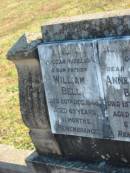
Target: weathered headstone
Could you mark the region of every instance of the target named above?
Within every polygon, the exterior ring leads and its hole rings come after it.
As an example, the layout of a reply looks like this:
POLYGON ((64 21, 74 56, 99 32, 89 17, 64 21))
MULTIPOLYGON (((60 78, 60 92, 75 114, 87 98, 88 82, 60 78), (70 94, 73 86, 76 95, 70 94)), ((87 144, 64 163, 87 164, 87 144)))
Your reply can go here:
POLYGON ((45 44, 39 46, 39 53, 41 62, 41 66, 43 74, 43 78, 45 86, 46 98, 47 98, 48 108, 52 130, 53 133, 80 136, 101 138, 102 134, 102 120, 103 116, 102 111, 99 105, 100 105, 103 99, 100 89, 101 88, 97 77, 98 73, 97 71, 99 68, 97 53, 96 44, 95 42, 83 42, 77 41, 79 42, 72 42, 52 44, 45 44), (98 118, 100 114, 101 119, 98 118))
MULTIPOLYGON (((119 39, 115 39, 99 41, 99 61, 101 69, 101 73, 103 86, 104 95, 106 108, 106 119, 110 125, 113 135, 113 139, 121 141, 126 141, 130 142, 130 108, 129 110, 130 104, 130 37, 124 37, 126 38, 119 39)), ((106 129, 107 131, 110 129, 105 128, 102 130, 106 131, 104 130, 106 129)))
POLYGON ((39 46, 39 53, 45 88, 52 131, 55 134, 61 134, 78 136, 96 138, 124 141, 130 141, 130 112, 129 108, 130 100, 130 93, 129 89, 130 81, 130 67, 129 58, 130 38, 126 37, 121 39, 113 39, 111 38, 94 41, 83 41, 43 44, 39 46))
MULTIPOLYGON (((92 15, 81 17, 77 17, 65 20, 58 21, 52 23, 48 23, 48 24, 42 27, 42 32, 44 40, 44 43, 50 42, 69 41, 69 40, 78 41, 85 39, 98 39, 103 37, 107 39, 110 37, 118 38, 117 37, 130 35, 130 27, 129 23, 130 19, 130 15, 129 10, 114 12, 92 15)), ((122 141, 103 139, 82 137, 58 134, 54 134, 57 140, 64 155, 68 157, 75 158, 83 161, 92 160, 90 161, 97 160, 101 160, 103 159, 111 161, 113 163, 126 162, 130 160, 130 155, 127 153, 130 149, 130 143, 127 141, 122 141)))
POLYGON ((18 70, 20 91, 20 103, 22 116, 26 125, 30 128, 30 134, 39 155, 33 155, 26 160, 33 173, 52 172, 94 172, 96 173, 101 172, 106 173, 115 172, 126 173, 130 172, 129 168, 125 166, 130 163, 130 132, 129 134, 130 126, 129 110, 130 98, 129 84, 130 82, 129 58, 130 38, 126 36, 130 34, 130 15, 128 9, 124 12, 101 15, 96 17, 82 18, 73 21, 50 24, 42 27, 43 40, 36 38, 32 40, 24 36, 18 42, 8 53, 8 58, 15 62, 18 70), (111 166, 117 164, 119 168, 111 166))

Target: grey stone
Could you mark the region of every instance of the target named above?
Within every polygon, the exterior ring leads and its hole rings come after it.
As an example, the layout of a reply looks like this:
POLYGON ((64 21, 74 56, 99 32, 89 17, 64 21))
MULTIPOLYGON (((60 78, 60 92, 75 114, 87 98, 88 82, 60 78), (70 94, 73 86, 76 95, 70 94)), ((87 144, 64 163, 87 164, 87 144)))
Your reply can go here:
POLYGON ((0 173, 29 173, 29 170, 26 165, 25 161, 26 157, 28 157, 32 152, 33 151, 25 150, 19 150, 7 145, 2 145, 1 143, 0 148, 0 173))
MULTIPOLYGON (((9 50, 8 55, 8 59, 14 62, 17 68, 18 73, 19 85, 20 106, 22 117, 24 121, 25 124, 31 129, 41 129, 44 131, 44 135, 47 137, 48 134, 48 140, 50 140, 50 143, 53 143, 52 148, 50 146, 50 152, 55 153, 60 153, 60 150, 56 141, 51 133, 51 131, 48 119, 48 111, 47 109, 43 83, 41 75, 41 71, 38 57, 37 46, 41 43, 41 39, 39 39, 39 34, 34 33, 30 34, 27 34, 22 36, 14 46, 9 50)), ((38 138, 38 132, 36 137, 33 134, 33 140, 35 140, 34 137, 38 138)), ((42 140, 44 146, 44 141, 46 145, 46 140, 42 140)), ((44 152, 49 152, 46 149, 44 148, 44 152)), ((41 144, 38 145, 39 140, 38 142, 37 140, 37 150, 39 145, 41 144)))
POLYGON ((101 81, 99 84, 99 74, 100 76, 97 49, 97 41, 78 41, 76 42, 55 43, 49 44, 43 44, 38 47, 41 64, 43 79, 47 101, 48 108, 52 131, 52 133, 56 134, 60 134, 80 136, 96 138, 103 138, 103 114, 102 107, 103 101, 101 81))
MULTIPOLYGON (((19 77, 20 97, 20 101, 22 116, 25 123, 30 129, 30 134, 39 154, 48 154, 52 153, 61 154, 65 157, 77 160, 86 161, 98 161, 102 160, 109 161, 115 164, 120 162, 126 163, 126 161, 130 162, 130 156, 129 152, 130 148, 130 143, 125 141, 116 141, 105 139, 100 139, 74 136, 57 134, 53 135, 50 128, 46 99, 44 91, 44 85, 42 79, 41 70, 37 50, 37 46, 42 43, 41 36, 39 40, 39 34, 31 34, 32 40, 33 41, 29 41, 28 36, 23 36, 15 46, 10 50, 8 54, 8 58, 13 61, 16 65, 18 70, 19 77), (51 140, 49 142, 43 139, 51 140), (48 143, 53 145, 50 145, 46 147, 48 143), (41 133, 43 129, 44 133, 41 133)), ((46 42, 69 40, 86 39, 104 37, 128 35, 130 34, 130 24, 129 26, 130 15, 129 10, 125 10, 127 11, 121 12, 101 14, 91 17, 92 16, 85 17, 75 20, 64 22, 57 24, 49 24, 42 27, 42 32, 44 40, 44 44, 46 42)), ((104 163, 99 165, 101 166, 105 163, 104 163)))
POLYGON ((130 13, 129 9, 127 10, 118 11, 110 12, 100 13, 84 15, 85 16, 79 16, 68 18, 66 18, 62 20, 51 21, 42 26, 42 33, 44 41, 45 42, 69 40, 73 40, 86 39, 98 38, 114 36, 122 36, 129 35, 130 33, 130 27, 129 23, 130 19, 130 13))
POLYGON ((124 141, 130 141, 130 112, 129 108, 130 104, 130 92, 129 88, 130 84, 130 57, 129 59, 130 53, 130 37, 126 37, 120 39, 100 40, 98 43, 99 58, 100 68, 102 79, 102 83, 103 87, 104 97, 106 104, 106 109, 105 107, 106 112, 104 122, 105 124, 106 122, 109 127, 109 128, 104 127, 103 132, 106 128, 107 134, 110 128, 113 135, 113 139, 124 141))
POLYGON ((32 173, 44 173, 42 172, 51 173, 83 173, 81 172, 86 173, 129 173, 130 171, 130 167, 125 167, 121 166, 119 167, 113 167, 113 166, 108 164, 105 162, 100 162, 96 163, 86 162, 77 161, 69 160, 65 158, 52 155, 47 156, 45 155, 40 156, 35 153, 31 154, 26 160, 27 164, 30 169, 32 173))
POLYGON ((54 136, 52 141, 52 136, 53 136, 51 130, 50 129, 51 128, 46 129, 31 129, 30 131, 30 135, 32 139, 33 144, 35 145, 36 149, 38 152, 39 153, 49 154, 47 153, 55 154, 60 154, 59 147, 60 146, 56 145, 57 143, 55 137, 54 139, 54 136))
POLYGON ((23 59, 21 60, 26 59, 32 59, 33 56, 33 59, 38 59, 37 52, 36 48, 38 44, 40 44, 42 42, 41 35, 40 33, 26 33, 20 37, 18 41, 14 44, 10 50, 8 51, 7 56, 8 59, 13 61, 23 59))
POLYGON ((130 37, 125 37, 121 38, 115 38, 99 39, 91 41, 82 41, 55 43, 43 44, 39 46, 39 55, 40 57, 42 70, 49 111, 52 130, 56 137, 65 156, 82 160, 98 160, 100 159, 128 163, 130 159, 127 150, 130 146, 126 141, 130 141, 129 134, 129 126, 130 122, 129 117, 129 98, 125 94, 129 94, 129 91, 126 91, 129 87, 129 57, 130 37), (88 121, 94 123, 90 125, 78 124, 72 122, 70 123, 63 120, 73 118, 73 119, 80 118, 74 113, 70 113, 70 109, 76 110, 79 107, 74 104, 75 99, 88 100, 90 104, 84 106, 80 105, 79 109, 87 109, 91 108, 98 115, 97 120, 93 118, 92 114, 87 115, 88 121), (74 131, 75 128, 79 130, 86 127, 90 130, 96 126, 100 133, 101 134, 91 134, 81 131, 74 131), (61 87, 73 88, 77 87, 81 94, 77 95, 74 93, 62 92, 61 87), (87 58, 90 60, 84 65, 78 64, 70 64, 71 60, 87 58), (67 69, 85 67, 88 69, 82 73, 72 72, 69 73, 67 69), (117 84, 114 85, 109 82, 110 86, 108 86, 107 79, 108 75, 116 78, 117 84), (85 82, 77 85, 74 81, 74 77, 81 77, 85 77, 85 82), (63 99, 70 100, 72 101, 66 104, 61 104, 63 99), (56 129, 56 123, 58 123, 60 128, 56 129), (78 136, 90 137, 92 138, 73 137, 78 136), (67 110, 67 112, 57 112, 59 111, 67 110), (91 63, 90 59, 92 59, 95 64, 91 63), (118 140, 122 142, 111 141, 113 140, 118 140), (114 112, 119 115, 114 116, 114 112), (102 140, 95 139, 97 138, 102 138, 102 140), (90 106, 92 105, 96 103, 96 106, 90 106), (66 81, 70 78, 69 82, 66 81), (121 87, 121 90, 117 89, 121 87), (125 88, 125 92, 123 93, 125 88), (58 135, 63 134, 65 135, 58 135))
MULTIPOLYGON (((114 37, 129 35, 130 33, 129 20, 130 22, 130 13, 129 9, 127 10, 111 12, 107 12, 100 14, 89 15, 71 18, 63 20, 59 20, 45 24, 42 28, 42 34, 44 39, 44 43, 48 42, 52 42, 72 40, 90 39, 116 36, 114 37)), ((130 155, 128 151, 130 150, 130 146, 129 142, 121 141, 104 140, 100 140, 93 138, 86 138, 73 136, 61 135, 55 135, 56 138, 64 155, 72 158, 76 158, 84 161, 89 160, 109 160, 114 163, 119 162, 126 161, 130 162, 130 155)))
POLYGON ((126 38, 114 39, 107 39, 88 41, 65 42, 61 43, 43 44, 38 47, 45 89, 52 131, 55 134, 60 134, 80 136, 96 138, 101 138, 115 140, 130 141, 130 132, 129 134, 130 126, 130 113, 129 109, 130 99, 129 100, 130 92, 130 65, 129 61, 130 37, 124 37, 126 38))

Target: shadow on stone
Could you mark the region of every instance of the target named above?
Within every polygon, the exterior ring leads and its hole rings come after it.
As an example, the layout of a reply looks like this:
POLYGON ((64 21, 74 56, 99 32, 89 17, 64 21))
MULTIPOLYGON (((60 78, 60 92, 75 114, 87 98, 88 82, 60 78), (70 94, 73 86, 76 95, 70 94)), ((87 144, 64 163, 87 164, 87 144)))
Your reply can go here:
POLYGON ((3 162, 0 162, 0 173, 28 173, 28 170, 26 166, 24 166, 16 164, 3 162))

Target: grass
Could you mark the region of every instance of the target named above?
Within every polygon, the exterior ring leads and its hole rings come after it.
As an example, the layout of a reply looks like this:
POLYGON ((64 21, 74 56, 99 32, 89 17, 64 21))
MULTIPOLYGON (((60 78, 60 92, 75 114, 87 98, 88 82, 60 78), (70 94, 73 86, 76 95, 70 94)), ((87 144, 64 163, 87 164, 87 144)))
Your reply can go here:
POLYGON ((28 130, 23 123, 21 117, 19 109, 18 91, 17 74, 14 64, 6 60, 6 54, 8 50, 15 42, 24 32, 35 32, 40 31, 40 26, 45 22, 53 18, 67 16, 71 16, 98 12, 115 10, 120 9, 130 8, 130 0, 101 0, 103 1, 97 0, 37 0, 39 1, 33 0, 0 0, 0 143, 13 145, 17 148, 28 149, 32 149, 33 145, 28 135, 28 130))

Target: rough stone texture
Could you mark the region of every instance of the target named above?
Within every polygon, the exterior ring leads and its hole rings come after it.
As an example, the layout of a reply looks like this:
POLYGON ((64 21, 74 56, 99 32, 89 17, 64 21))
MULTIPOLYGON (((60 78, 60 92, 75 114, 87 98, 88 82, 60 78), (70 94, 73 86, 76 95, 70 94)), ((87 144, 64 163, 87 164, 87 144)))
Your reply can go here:
POLYGON ((100 105, 102 101, 99 82, 97 76, 100 73, 96 70, 98 67, 97 46, 96 42, 77 41, 75 42, 70 42, 53 44, 43 44, 38 47, 39 51, 39 56, 41 63, 42 72, 43 76, 48 108, 51 125, 52 131, 53 133, 58 134, 73 135, 78 136, 102 138, 104 132, 102 130, 103 119, 103 115, 102 110, 100 105), (81 100, 84 102, 84 105, 80 103, 74 104, 74 102, 81 100), (71 72, 75 69, 80 70, 85 70, 82 72, 71 72), (64 101, 69 100, 69 103, 65 104, 64 101), (85 113, 81 113, 82 109, 85 113), (74 119, 71 122, 70 119, 74 119), (62 71, 61 73, 58 71, 62 71))
POLYGON ((58 146, 57 147, 55 139, 53 135, 50 131, 50 128, 45 128, 47 129, 43 128, 45 129, 31 129, 30 131, 30 135, 35 146, 39 154, 42 153, 42 154, 47 153, 47 154, 49 153, 56 154, 54 153, 60 154, 60 152, 58 146), (53 141, 52 139, 53 136, 53 141))
POLYGON ((57 20, 53 22, 47 23, 46 25, 42 26, 42 33, 44 40, 44 42, 58 41, 69 40, 90 39, 102 37, 119 36, 129 35, 130 33, 130 10, 125 10, 121 11, 109 12, 102 13, 98 13, 91 15, 82 16, 78 16, 61 20, 57 20))
MULTIPOLYGON (((106 140, 100 140, 93 138, 86 138, 73 136, 61 135, 57 135, 53 136, 50 129, 47 109, 46 104, 43 84, 41 74, 40 66, 36 48, 42 41, 37 38, 37 34, 31 34, 33 35, 23 36, 9 52, 7 57, 16 64, 18 71, 19 76, 20 96, 20 100, 22 116, 24 121, 27 126, 31 129, 30 134, 36 147, 40 154, 51 153, 56 153, 58 154, 62 153, 62 155, 76 160, 87 161, 92 161, 109 160, 115 164, 121 162, 126 163, 126 159, 130 163, 130 156, 129 152, 130 148, 130 142, 125 142, 106 140), (44 138, 49 140, 49 147, 47 143, 44 138), (33 41, 29 41, 29 37, 33 37, 30 39, 33 41), (45 135, 41 132, 44 131, 45 135), (50 145, 51 143, 54 145, 50 145)), ((92 18, 91 16, 87 19, 81 17, 81 19, 75 22, 74 21, 65 23, 57 24, 51 24, 44 26, 42 32, 43 34, 44 42, 71 40, 83 39, 90 38, 97 38, 102 37, 113 36, 130 35, 130 23, 129 11, 117 13, 112 14, 108 13, 99 16, 97 15, 92 18)))
POLYGON ((26 150, 22 150, 14 149, 13 147, 6 145, 2 145, 1 143, 0 148, 0 173, 30 173, 29 170, 26 165, 25 161, 26 157, 27 157, 33 152, 31 151, 26 150))
MULTIPOLYGON (((14 62, 17 68, 19 81, 20 106, 22 117, 26 125, 33 131, 32 129, 42 129, 43 131, 42 138, 44 139, 44 134, 46 139, 48 138, 48 141, 49 145, 48 145, 46 140, 43 140, 42 141, 44 148, 42 148, 43 153, 58 153, 59 155, 60 151, 58 145, 55 139, 51 133, 51 131, 48 119, 48 113, 47 109, 43 83, 41 75, 41 71, 39 62, 38 58, 37 47, 41 42, 41 39, 39 39, 39 34, 34 33, 36 34, 29 34, 23 35, 13 47, 9 50, 8 55, 8 59, 14 62), (49 144, 51 143, 52 145, 49 144)), ((35 144, 38 151, 40 151, 41 150, 41 141, 40 136, 41 138, 41 134, 37 133, 37 135, 32 135, 34 134, 30 133, 33 141, 38 141, 35 144)))
POLYGON ((130 141, 130 113, 129 109, 130 99, 129 89, 130 81, 130 60, 129 56, 130 42, 130 37, 117 38, 109 38, 87 41, 71 41, 59 43, 42 44, 38 47, 44 84, 48 108, 52 131, 55 134, 61 134, 95 138, 107 139, 123 141, 130 141))
MULTIPOLYGON (((89 39, 106 37, 117 36, 122 36, 129 35, 130 33, 130 11, 128 10, 123 10, 125 11, 112 12, 100 14, 96 14, 92 16, 90 16, 92 15, 76 18, 63 21, 56 20, 60 22, 58 23, 49 23, 42 27, 42 33, 44 41, 45 42, 52 42, 72 40, 89 39)), ((60 146, 61 152, 62 150, 63 155, 74 159, 78 159, 84 161, 86 161, 91 160, 89 161, 98 160, 108 160, 114 163, 114 164, 118 162, 130 162, 130 155, 128 151, 130 150, 130 143, 128 142, 117 141, 107 140, 100 140, 93 138, 87 138, 71 136, 61 135, 55 135, 56 138, 60 146)))
POLYGON ((128 141, 130 142, 130 108, 129 110, 130 102, 130 89, 129 91, 130 83, 130 57, 129 59, 130 53, 130 37, 123 37, 125 38, 116 39, 100 40, 98 44, 99 54, 99 58, 100 68, 102 79, 103 88, 104 96, 106 103, 106 117, 105 115, 106 123, 110 126, 110 130, 106 127, 106 129, 104 125, 104 130, 108 131, 112 131, 112 141, 115 137, 115 139, 123 141, 128 141))
POLYGON ((28 166, 32 172, 33 173, 44 173, 42 172, 51 173, 82 173, 80 172, 87 173, 129 173, 130 171, 130 167, 125 167, 124 169, 123 165, 119 167, 113 167, 112 165, 108 164, 106 164, 106 162, 90 163, 86 163, 79 161, 75 161, 69 160, 65 158, 54 156, 48 155, 50 156, 44 156, 46 155, 39 156, 35 153, 32 154, 32 155, 28 157, 26 161, 28 166))

